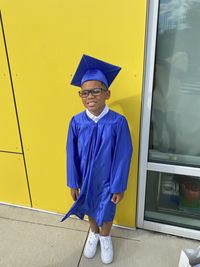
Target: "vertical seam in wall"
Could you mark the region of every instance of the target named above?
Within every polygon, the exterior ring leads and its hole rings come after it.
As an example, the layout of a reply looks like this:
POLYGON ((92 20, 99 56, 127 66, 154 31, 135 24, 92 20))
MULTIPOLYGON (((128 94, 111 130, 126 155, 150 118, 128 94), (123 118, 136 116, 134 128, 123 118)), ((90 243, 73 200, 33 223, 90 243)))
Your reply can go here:
POLYGON ((21 131, 20 126, 18 113, 16 101, 15 96, 14 87, 13 83, 11 70, 10 63, 8 55, 8 51, 6 41, 4 29, 2 16, 1 9, 0 12, 0 22, 2 30, 3 37, 5 49, 7 61, 9 73, 10 80, 12 91, 16 116, 18 127, 20 140, 22 151, 23 158, 25 170, 27 184, 29 196, 31 207, 33 206, 32 204, 32 200, 31 195, 29 182, 28 178, 28 174, 27 170, 25 157, 23 145, 21 131))

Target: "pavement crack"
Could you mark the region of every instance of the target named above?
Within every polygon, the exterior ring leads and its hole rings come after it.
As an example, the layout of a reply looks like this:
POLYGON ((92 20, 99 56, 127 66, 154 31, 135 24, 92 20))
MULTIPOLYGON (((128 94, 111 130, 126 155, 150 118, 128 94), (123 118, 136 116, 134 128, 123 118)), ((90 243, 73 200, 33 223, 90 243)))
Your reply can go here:
POLYGON ((57 228, 61 229, 65 229, 73 231, 85 232, 85 233, 88 231, 76 229, 69 227, 57 226, 55 225, 42 223, 34 222, 23 220, 16 219, 5 217, 0 216, 0 219, 13 221, 18 222, 22 222, 24 223, 37 225, 42 226, 57 228))

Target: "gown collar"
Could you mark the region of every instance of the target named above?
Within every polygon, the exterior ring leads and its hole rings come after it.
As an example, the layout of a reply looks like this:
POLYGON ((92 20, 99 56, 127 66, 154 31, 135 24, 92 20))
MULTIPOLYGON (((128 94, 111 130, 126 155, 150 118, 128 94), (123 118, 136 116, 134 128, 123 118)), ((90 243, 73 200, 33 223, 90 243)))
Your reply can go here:
POLYGON ((96 116, 91 113, 91 111, 90 113, 88 109, 86 109, 86 113, 88 117, 94 121, 96 123, 103 117, 108 113, 109 109, 107 105, 106 104, 103 110, 99 116, 96 116))

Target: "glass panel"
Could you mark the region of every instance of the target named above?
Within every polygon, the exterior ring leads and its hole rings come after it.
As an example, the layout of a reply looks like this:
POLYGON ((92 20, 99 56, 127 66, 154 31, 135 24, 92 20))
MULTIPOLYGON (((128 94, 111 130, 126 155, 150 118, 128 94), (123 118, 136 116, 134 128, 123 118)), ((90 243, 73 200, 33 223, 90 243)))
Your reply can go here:
POLYGON ((200 166, 200 49, 199 19, 200 17, 200 1, 196 0, 181 1, 179 0, 160 0, 159 17, 157 39, 154 78, 152 109, 150 131, 149 154, 149 161, 184 165, 195 166, 200 166))
POLYGON ((157 222, 161 223, 165 223, 178 226, 200 230, 200 178, 198 177, 185 176, 181 175, 149 171, 147 177, 146 197, 145 208, 145 220, 157 222))

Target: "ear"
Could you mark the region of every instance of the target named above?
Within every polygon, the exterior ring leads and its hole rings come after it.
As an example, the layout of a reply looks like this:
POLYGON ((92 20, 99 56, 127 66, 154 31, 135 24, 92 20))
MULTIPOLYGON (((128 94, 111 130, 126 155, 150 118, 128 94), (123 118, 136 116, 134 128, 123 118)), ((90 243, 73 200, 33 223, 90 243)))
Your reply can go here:
POLYGON ((111 91, 109 90, 107 90, 106 93, 106 99, 109 99, 111 95, 111 91))

